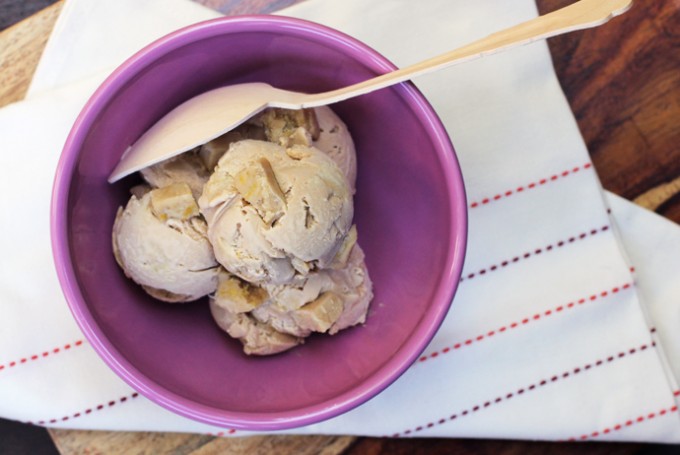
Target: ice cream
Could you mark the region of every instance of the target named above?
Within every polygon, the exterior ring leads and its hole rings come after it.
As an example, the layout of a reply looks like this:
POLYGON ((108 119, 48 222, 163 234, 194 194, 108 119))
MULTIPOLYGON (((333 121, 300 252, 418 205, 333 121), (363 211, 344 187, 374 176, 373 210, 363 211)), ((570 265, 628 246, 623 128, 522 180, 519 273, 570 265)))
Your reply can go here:
POLYGON ((327 106, 317 108, 300 110, 268 109, 252 120, 253 124, 261 126, 265 132, 266 139, 285 147, 297 145, 313 146, 328 155, 345 175, 353 192, 355 187, 357 168, 355 145, 345 123, 327 106))
POLYGON ((153 188, 162 188, 177 183, 184 183, 188 185, 194 198, 200 197, 204 185, 210 177, 210 174, 197 153, 197 151, 191 151, 141 170, 140 172, 145 181, 153 188))
POLYGON ((219 162, 199 199, 200 208, 208 223, 208 235, 218 261, 230 272, 247 281, 258 283, 284 284, 291 281, 295 273, 306 275, 309 271, 327 267, 338 251, 351 226, 353 214, 352 196, 346 178, 330 158, 315 148, 298 145, 286 148, 270 142, 245 140, 233 144, 219 162))
POLYGON ((218 266, 211 246, 207 238, 207 225, 201 217, 188 184, 180 183, 149 191, 139 198, 133 195, 124 209, 120 208, 114 223, 112 237, 114 256, 126 275, 141 286, 152 296, 167 302, 179 302, 192 301, 211 293, 216 289, 218 266))
POLYGON ((313 272, 304 277, 297 275, 292 283, 277 286, 268 284, 257 286, 225 273, 221 274, 220 282, 217 290, 210 300, 211 311, 219 326, 231 336, 240 340, 246 353, 262 355, 281 352, 302 343, 306 337, 313 333, 327 333, 332 335, 343 329, 365 322, 367 311, 373 296, 371 282, 365 265, 363 252, 358 245, 352 245, 346 264, 336 269, 326 269, 313 272))
POLYGON ((143 169, 140 172, 145 181, 153 188, 161 188, 176 183, 184 183, 188 184, 195 199, 199 198, 202 193, 204 185, 208 180, 218 161, 227 150, 232 143, 245 139, 265 139, 264 127, 247 123, 195 149, 143 169))
POLYGON ((316 113, 313 109, 292 110, 276 108, 271 108, 266 110, 258 116, 253 119, 253 123, 261 125, 264 128, 266 139, 270 142, 286 147, 294 145, 301 145, 310 146, 314 140, 318 139, 320 131, 316 113))
POLYGON ((218 326, 233 338, 240 340, 243 345, 244 352, 249 355, 270 355, 279 353, 290 349, 302 343, 304 339, 276 331, 269 325, 259 322, 247 314, 234 314, 216 305, 212 299, 210 305, 211 314, 218 326))
POLYGON ((352 224, 357 163, 355 147, 346 125, 329 107, 301 110, 267 109, 239 127, 195 149, 140 171, 147 184, 131 188, 132 196, 124 209, 120 208, 113 227, 113 248, 115 257, 125 274, 144 288, 150 295, 167 302, 187 302, 208 295, 211 313, 217 325, 231 337, 240 340, 246 355, 269 355, 283 352, 301 344, 313 333, 332 334, 365 321, 373 293, 362 250, 357 243, 357 230, 352 224))
POLYGON ((223 271, 220 275, 219 285, 214 295, 210 297, 210 307, 211 313, 218 326, 232 337, 241 341, 245 353, 251 355, 269 355, 285 351, 303 342, 303 338, 278 331, 270 324, 256 320, 249 312, 269 299, 267 292, 261 288, 254 286, 223 271))
POLYGON ((334 161, 347 178, 351 188, 354 192, 356 177, 356 156, 355 147, 346 125, 330 108, 324 106, 315 109, 291 110, 272 108, 266 110, 235 129, 195 149, 141 170, 142 177, 152 188, 158 188, 175 183, 183 182, 189 185, 196 200, 201 196, 203 186, 209 178, 219 160, 226 152, 231 144, 246 139, 265 140, 287 147, 294 145, 312 146, 322 151, 334 161))
POLYGON ((357 162, 355 146, 347 127, 343 121, 327 106, 323 106, 314 109, 319 127, 319 134, 317 138, 313 140, 311 145, 322 151, 332 159, 346 176, 352 190, 354 193, 357 174, 357 162))
POLYGON ((305 277, 298 277, 295 283, 281 286, 263 285, 270 298, 267 302, 252 309, 251 313, 256 320, 269 324, 278 331, 301 337, 307 336, 313 332, 334 334, 348 327, 364 322, 372 296, 372 286, 364 260, 364 254, 359 245, 354 245, 347 262, 341 269, 325 269, 314 272, 305 277))

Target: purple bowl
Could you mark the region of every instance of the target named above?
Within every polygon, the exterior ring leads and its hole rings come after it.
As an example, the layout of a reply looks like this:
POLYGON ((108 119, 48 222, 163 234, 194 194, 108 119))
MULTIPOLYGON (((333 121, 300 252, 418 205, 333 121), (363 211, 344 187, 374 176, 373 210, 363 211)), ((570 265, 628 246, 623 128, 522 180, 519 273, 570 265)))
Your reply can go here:
POLYGON ((242 16, 208 21, 185 28, 152 43, 123 64, 98 89, 81 112, 65 144, 54 182, 51 221, 53 251, 59 278, 72 313, 92 346, 115 372, 141 394, 178 414, 217 426, 253 430, 273 430, 303 426, 341 414, 372 398, 395 380, 418 358, 434 335, 448 311, 460 277, 465 252, 467 225, 466 203, 461 174, 452 145, 438 117, 420 92, 408 82, 332 106, 348 125, 357 146, 359 168, 354 216, 376 294, 366 324, 331 336, 315 336, 304 345, 285 354, 264 358, 245 357, 239 342, 228 338, 212 321, 206 300, 184 305, 166 305, 153 300, 122 274, 111 253, 111 230, 117 207, 126 203, 133 176, 111 186, 106 180, 125 148, 168 111, 196 94, 227 84, 259 80, 284 89, 317 92, 348 85, 394 69, 394 65, 369 47, 337 31, 305 21, 275 16, 242 16))

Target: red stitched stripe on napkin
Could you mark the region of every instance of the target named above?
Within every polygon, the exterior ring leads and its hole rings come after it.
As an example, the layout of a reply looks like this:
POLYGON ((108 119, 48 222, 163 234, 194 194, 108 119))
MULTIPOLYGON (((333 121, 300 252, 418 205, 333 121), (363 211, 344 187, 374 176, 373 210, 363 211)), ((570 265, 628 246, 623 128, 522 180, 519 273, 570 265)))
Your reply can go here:
POLYGON ((558 241, 552 244, 529 251, 526 252, 521 255, 503 261, 498 264, 494 264, 486 268, 481 269, 476 272, 472 272, 467 274, 463 273, 460 282, 471 279, 477 276, 484 275, 488 272, 492 272, 518 262, 523 259, 527 259, 539 255, 544 252, 549 252, 555 249, 560 248, 591 236, 591 237, 601 232, 609 230, 610 226, 606 225, 601 227, 598 229, 592 229, 586 232, 581 232, 579 235, 570 237, 567 239, 558 241))
POLYGON ((537 381, 529 385, 508 393, 499 395, 493 398, 475 405, 467 409, 461 410, 446 417, 443 417, 438 420, 429 422, 425 424, 393 434, 392 437, 396 437, 407 436, 435 426, 444 424, 475 413, 494 405, 528 393, 534 390, 539 389, 555 382, 562 381, 586 371, 599 367, 625 357, 629 357, 637 353, 645 351, 656 346, 655 342, 648 343, 635 348, 630 348, 591 363, 565 371, 537 381))
POLYGON ((422 362, 439 357, 439 356, 494 336, 526 325, 533 321, 537 321, 545 318, 588 303, 603 299, 612 295, 631 288, 632 283, 625 283, 625 284, 584 297, 532 315, 508 324, 502 326, 498 328, 443 348, 443 349, 424 355, 419 358, 419 362, 422 362))
POLYGON ((469 204, 469 208, 476 208, 494 201, 527 191, 557 180, 560 178, 564 178, 579 172, 581 170, 591 169, 592 165, 590 162, 581 166, 577 166, 573 168, 565 170, 561 172, 528 184, 520 186, 514 189, 510 189, 490 197, 486 197, 478 201, 475 201, 469 204))
MULTIPOLYGON (((67 421, 107 409, 109 409, 118 404, 122 404, 128 402, 129 400, 137 398, 139 395, 136 391, 130 395, 121 397, 116 400, 112 400, 105 403, 101 403, 97 405, 75 413, 70 415, 66 415, 59 418, 40 420, 36 422, 28 421, 24 423, 31 425, 49 425, 67 421)), ((205 433, 214 436, 220 436, 231 435, 237 432, 234 428, 227 431, 220 431, 216 433, 205 433)))
MULTIPOLYGON (((669 408, 665 408, 655 412, 651 412, 647 414, 643 414, 633 419, 630 419, 624 422, 619 423, 610 427, 607 427, 599 431, 594 431, 588 434, 583 434, 578 437, 572 437, 566 440, 569 441, 575 441, 579 440, 581 441, 590 440, 610 433, 619 431, 637 424, 667 415, 671 415, 679 409, 676 405, 669 408)), ((678 394, 677 390, 674 394, 678 394)))
POLYGON ((101 410, 110 408, 118 404, 124 403, 131 399, 137 398, 139 395, 135 392, 128 396, 123 396, 116 400, 112 400, 106 403, 99 404, 95 406, 73 414, 60 417, 61 418, 56 418, 41 420, 34 422, 29 421, 24 423, 35 425, 45 425, 58 423, 81 417, 101 410))
POLYGON ((68 343, 62 346, 53 348, 49 350, 44 351, 38 354, 34 354, 17 360, 11 361, 5 364, 0 364, 0 371, 1 371, 7 368, 13 368, 17 366, 25 364, 31 361, 35 361, 43 358, 63 352, 67 351, 75 347, 81 346, 84 342, 84 340, 78 340, 72 343, 68 343))

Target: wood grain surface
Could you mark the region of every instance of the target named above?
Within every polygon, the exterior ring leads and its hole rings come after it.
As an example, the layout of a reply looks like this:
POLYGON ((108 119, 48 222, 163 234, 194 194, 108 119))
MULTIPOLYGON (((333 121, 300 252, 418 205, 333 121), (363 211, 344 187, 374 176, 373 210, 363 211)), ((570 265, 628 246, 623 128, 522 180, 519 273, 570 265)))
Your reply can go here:
POLYGON ((33 15, 28 19, 5 30, 0 33, 0 106, 23 99, 48 38, 61 8, 63 2, 58 2, 33 15))
MULTIPOLYGON (((676 222, 680 222, 680 0, 644 2, 639 0, 633 9, 608 26, 550 39, 549 44, 557 74, 577 120, 604 188, 657 212, 676 222)), ((636 454, 680 453, 678 447, 643 444, 617 444, 601 443, 569 444, 534 442, 445 439, 396 439, 319 436, 258 436, 234 439, 174 433, 112 432, 64 430, 49 430, 61 454, 271 454, 487 454, 636 454)), ((62 5, 61 1, 0 33, 0 106, 23 99, 44 46, 62 5)), ((197 0, 226 14, 268 12, 301 0, 197 0)), ((571 0, 537 0, 539 10, 544 13, 569 4, 571 0)))
MULTIPOLYGON (((678 183, 664 186, 680 177, 680 2, 676 0, 666 1, 638 1, 630 11, 606 26, 554 38, 548 41, 557 74, 574 113, 596 169, 606 189, 658 212, 680 224, 680 198, 672 196, 678 194, 678 183)), ((569 4, 570 0, 538 0, 540 12, 546 12, 569 4)))

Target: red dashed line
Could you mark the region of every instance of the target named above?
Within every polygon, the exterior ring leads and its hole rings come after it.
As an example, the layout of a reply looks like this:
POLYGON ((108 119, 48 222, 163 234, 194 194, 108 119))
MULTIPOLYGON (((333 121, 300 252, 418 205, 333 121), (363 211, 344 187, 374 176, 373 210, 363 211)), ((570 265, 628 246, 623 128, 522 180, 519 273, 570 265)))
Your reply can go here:
MULTIPOLYGON (((511 399, 515 397, 546 386, 550 383, 554 383, 579 374, 583 372, 634 354, 657 346, 654 342, 648 344, 644 344, 636 348, 622 351, 605 359, 601 359, 591 363, 565 371, 559 374, 544 378, 529 385, 518 389, 518 390, 504 394, 500 394, 494 398, 484 401, 480 404, 474 405, 470 409, 465 409, 453 414, 446 418, 442 418, 435 423, 440 426, 445 423, 489 407, 493 404, 497 404, 511 399)), ((422 431, 423 427, 419 426, 412 429, 408 429, 402 432, 393 434, 392 437, 399 437, 422 431)))
POLYGON ((60 353, 60 352, 69 350, 75 347, 81 346, 85 342, 82 340, 78 340, 74 342, 66 344, 60 347, 56 347, 50 350, 46 350, 39 354, 34 354, 17 360, 11 361, 5 364, 0 364, 0 371, 1 371, 7 368, 12 368, 19 365, 28 363, 29 361, 33 361, 56 354, 60 353))
POLYGON ((544 247, 536 249, 503 261, 498 264, 494 264, 486 268, 481 269, 478 271, 465 274, 460 278, 460 282, 474 278, 480 275, 484 275, 488 272, 492 272, 497 270, 500 268, 504 268, 511 264, 519 262, 522 259, 527 259, 533 256, 539 255, 544 252, 548 252, 574 242, 578 240, 582 240, 589 236, 593 236, 601 232, 609 231, 610 226, 606 225, 598 229, 593 229, 587 232, 583 232, 576 236, 569 237, 568 239, 562 240, 544 247))
POLYGON ((677 390, 673 392, 674 396, 676 397, 680 396, 680 390, 677 390))
POLYGON ((121 404, 126 402, 130 399, 138 398, 138 393, 135 392, 128 396, 121 397, 117 400, 112 400, 104 404, 100 404, 76 413, 58 418, 42 420, 35 422, 26 422, 24 423, 35 425, 48 425, 66 421, 81 417, 81 416, 90 414, 96 411, 100 411, 104 409, 113 407, 117 404, 121 404))
POLYGON ((506 190, 505 192, 499 193, 491 197, 486 197, 478 201, 470 203, 469 208, 476 208, 483 205, 486 205, 493 201, 496 201, 502 198, 506 198, 514 194, 523 192, 526 190, 535 188, 538 186, 542 186, 550 182, 554 182, 560 178, 564 178, 574 174, 582 170, 588 169, 592 167, 592 163, 586 163, 586 164, 569 169, 557 174, 554 174, 547 178, 543 178, 536 182, 532 182, 528 184, 512 189, 506 190))
POLYGON ((581 441, 594 439, 602 435, 618 431, 634 425, 640 423, 651 420, 655 418, 670 415, 678 410, 678 406, 673 406, 669 408, 665 408, 655 412, 651 412, 612 426, 604 428, 600 431, 595 431, 587 434, 583 434, 578 437, 572 437, 566 440, 568 441, 581 441))
POLYGON ((503 333, 519 327, 521 325, 526 325, 533 321, 537 321, 553 315, 553 314, 562 312, 566 309, 571 309, 579 305, 605 298, 613 294, 616 294, 631 287, 633 283, 626 283, 622 285, 614 287, 610 290, 593 294, 587 297, 564 304, 558 306, 535 314, 529 317, 525 317, 517 322, 512 322, 493 330, 454 344, 437 351, 424 355, 419 358, 419 362, 423 362, 437 357, 441 354, 445 354, 459 349, 464 346, 468 346, 476 342, 482 341, 498 333, 503 333))

